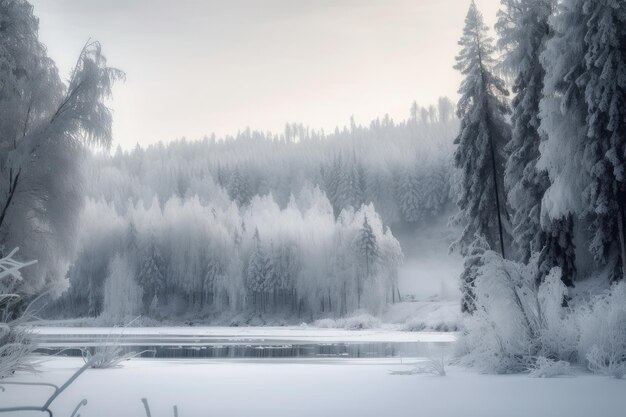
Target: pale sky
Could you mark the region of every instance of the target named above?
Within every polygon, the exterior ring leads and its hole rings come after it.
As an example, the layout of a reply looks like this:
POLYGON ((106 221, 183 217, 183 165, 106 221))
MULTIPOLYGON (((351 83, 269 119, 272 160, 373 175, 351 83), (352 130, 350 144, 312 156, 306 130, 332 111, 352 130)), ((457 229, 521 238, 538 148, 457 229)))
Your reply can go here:
MULTIPOLYGON (((350 116, 363 123, 386 113, 397 119, 404 119, 413 100, 423 105, 434 103, 439 96, 446 95, 455 99, 460 77, 452 67, 469 0, 78 0, 30 0, 40 21, 40 37, 64 76, 69 73, 83 44, 90 38, 100 41, 109 64, 126 71, 127 81, 117 86, 111 106, 114 110, 114 143, 128 149, 136 143, 143 145, 182 137, 195 138, 214 132, 219 136, 249 127, 261 130, 282 131, 286 122, 301 122, 313 128, 323 128, 328 131, 348 123, 350 116)), ((490 27, 494 23, 499 0, 476 0, 490 27)))

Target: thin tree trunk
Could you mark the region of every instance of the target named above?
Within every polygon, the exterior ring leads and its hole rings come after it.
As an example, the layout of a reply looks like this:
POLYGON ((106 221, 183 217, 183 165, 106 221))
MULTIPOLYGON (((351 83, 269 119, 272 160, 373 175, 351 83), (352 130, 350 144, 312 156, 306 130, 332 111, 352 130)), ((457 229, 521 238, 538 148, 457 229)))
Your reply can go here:
POLYGON ((619 202, 618 225, 618 229, 620 244, 621 254, 622 279, 626 279, 626 245, 625 214, 624 203, 621 198, 619 202))
POLYGON ((494 185, 495 193, 496 204, 499 235, 501 254, 504 259, 506 259, 504 243, 503 230, 500 205, 500 200, 498 183, 497 168, 495 153, 495 147, 494 147, 492 135, 488 132, 489 137, 490 151, 492 169, 492 173, 494 185))
POLYGON ((9 191, 7 199, 0 214, 0 228, 2 227, 6 214, 14 196, 19 182, 19 178, 21 173, 21 169, 18 170, 17 174, 13 177, 12 169, 11 168, 9 180, 10 182, 9 187, 9 191))

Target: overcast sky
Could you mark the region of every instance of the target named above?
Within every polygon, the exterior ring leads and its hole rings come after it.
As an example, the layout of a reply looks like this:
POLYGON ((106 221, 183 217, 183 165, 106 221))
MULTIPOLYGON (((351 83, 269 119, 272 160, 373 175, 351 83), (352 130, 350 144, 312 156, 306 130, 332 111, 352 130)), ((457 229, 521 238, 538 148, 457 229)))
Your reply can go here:
MULTIPOLYGON (((112 106, 115 110, 114 141, 125 148, 183 137, 198 138, 213 132, 221 136, 247 127, 281 132, 286 122, 301 122, 314 128, 332 129, 337 125, 346 125, 351 115, 360 123, 388 113, 396 119, 404 119, 413 100, 421 104, 432 104, 441 94, 455 98, 460 77, 452 68, 469 0, 82 0, 30 0, 40 21, 40 36, 64 76, 68 73, 87 38, 100 40, 110 65, 126 71, 128 81, 116 87, 112 106)), ((490 26, 494 22, 499 0, 476 0, 490 26)))

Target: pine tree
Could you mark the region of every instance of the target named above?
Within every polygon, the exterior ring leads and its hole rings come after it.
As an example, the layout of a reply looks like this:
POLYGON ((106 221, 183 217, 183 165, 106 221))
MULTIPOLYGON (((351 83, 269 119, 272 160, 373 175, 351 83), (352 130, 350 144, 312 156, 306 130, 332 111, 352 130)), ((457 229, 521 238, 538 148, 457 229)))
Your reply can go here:
MULTIPOLYGON (((540 259, 540 272, 549 270, 552 257, 563 270, 564 283, 574 272, 574 247, 572 241, 572 227, 574 214, 585 221, 589 219, 596 222, 605 216, 597 216, 596 210, 607 213, 605 204, 594 207, 591 196, 594 185, 592 170, 607 168, 601 164, 594 167, 589 157, 597 148, 599 138, 588 137, 588 128, 584 125, 589 113, 585 97, 585 84, 589 77, 586 61, 589 13, 592 2, 582 0, 567 0, 559 3, 556 14, 549 20, 554 34, 547 43, 541 58, 546 74, 544 81, 544 95, 540 103, 541 131, 547 138, 540 149, 540 157, 537 164, 539 168, 547 170, 551 183, 544 195, 542 206, 542 223, 550 222, 550 228, 545 228, 551 235, 552 243, 548 243, 546 251, 552 248, 552 253, 540 259)), ((602 238, 607 229, 597 224, 591 226, 592 236, 590 247, 597 260, 606 261, 604 249, 612 245, 602 238)), ((612 186, 610 179, 606 176, 606 185, 612 186)), ((612 239, 619 241, 619 237, 613 235, 612 239)))
POLYGON ((342 208, 339 196, 339 185, 342 169, 342 160, 341 155, 336 155, 332 160, 332 161, 323 172, 324 185, 326 193, 333 207, 335 216, 339 214, 342 208))
POLYGON ((421 192, 419 179, 416 172, 418 167, 407 167, 402 174, 401 181, 398 187, 399 200, 401 213, 404 220, 410 223, 416 223, 420 221, 422 217, 421 208, 422 193, 421 192))
POLYGON ((481 267, 484 267, 484 260, 483 255, 491 249, 483 236, 478 236, 469 246, 464 261, 464 269, 461 275, 461 310, 464 312, 472 313, 476 310, 475 301, 475 292, 474 287, 476 278, 481 267))
POLYGON ((583 11, 586 24, 585 42, 584 71, 578 83, 585 86, 585 99, 587 106, 587 137, 584 143, 584 161, 589 171, 590 181, 585 191, 589 204, 586 211, 592 219, 591 228, 594 232, 591 248, 597 258, 605 261, 615 258, 621 260, 621 277, 626 279, 626 95, 626 2, 613 0, 596 0, 584 2, 583 11))
MULTIPOLYGON (((368 221, 367 214, 364 218, 362 227, 359 232, 357 238, 357 249, 362 271, 363 271, 365 279, 368 280, 375 274, 375 269, 379 259, 380 251, 376 237, 368 221)), ((360 273, 357 273, 357 305, 359 309, 361 305, 361 297, 363 289, 363 284, 360 273)))
POLYGON ((505 53, 503 67, 514 76, 511 123, 512 127, 511 141, 507 145, 507 151, 510 155, 507 161, 504 179, 509 203, 513 209, 512 224, 514 228, 513 235, 523 262, 527 262, 533 252, 542 249, 540 218, 542 197, 549 183, 547 173, 537 170, 536 163, 539 156, 539 146, 542 139, 539 133, 539 104, 542 96, 544 72, 540 57, 550 33, 548 19, 552 11, 552 0, 502 0, 502 8, 498 15, 498 22, 496 26, 500 36, 498 45, 505 53))
POLYGON ((162 292, 165 288, 165 270, 166 266, 165 261, 158 246, 152 241, 144 254, 137 278, 139 283, 143 290, 143 302, 145 311, 151 311, 151 304, 159 304, 154 300, 158 299, 158 294, 162 292))
POLYGON ((522 261, 527 263, 534 252, 540 252, 538 281, 543 279, 555 265, 562 268, 562 280, 570 286, 575 272, 572 224, 571 217, 550 220, 542 217, 542 199, 550 183, 547 172, 537 168, 540 146, 544 138, 540 132, 540 103, 543 96, 545 71, 540 58, 552 33, 549 20, 555 6, 554 0, 502 0, 502 9, 496 26, 500 35, 499 47, 505 52, 503 67, 515 77, 513 89, 515 95, 512 101, 512 137, 506 148, 510 155, 507 161, 504 179, 509 203, 513 210, 512 222, 514 239, 522 261))
POLYGON ((460 194, 457 201, 460 211, 458 220, 466 225, 457 243, 463 254, 467 253, 467 248, 477 234, 485 237, 491 246, 498 246, 503 256, 505 255, 504 216, 506 215, 502 181, 505 157, 503 149, 510 137, 510 129, 505 120, 505 116, 509 111, 505 98, 508 94, 503 81, 493 73, 494 60, 493 55, 495 50, 482 16, 472 1, 465 22, 465 28, 459 44, 462 48, 455 66, 465 77, 459 90, 461 98, 458 104, 457 114, 461 120, 461 130, 455 141, 457 146, 454 156, 455 165, 460 171, 460 194))
POLYGON ((360 163, 354 154, 351 158, 347 158, 345 163, 341 167, 339 174, 335 197, 339 210, 349 207, 358 208, 364 203, 364 174, 360 163))
POLYGON ((261 301, 262 294, 265 288, 266 280, 267 257, 262 247, 258 230, 257 228, 253 237, 254 243, 254 247, 248 263, 247 273, 248 283, 248 288, 253 297, 253 303, 257 308, 261 301))
POLYGON ((236 167, 232 175, 229 188, 229 195, 232 200, 236 202, 239 207, 247 205, 250 201, 252 197, 252 191, 248 182, 244 175, 240 173, 239 167, 236 167))
POLYGON ((213 303, 213 298, 215 295, 215 289, 220 279, 225 273, 224 266, 222 262, 218 259, 210 259, 207 265, 206 271, 203 283, 203 292, 209 303, 213 303))

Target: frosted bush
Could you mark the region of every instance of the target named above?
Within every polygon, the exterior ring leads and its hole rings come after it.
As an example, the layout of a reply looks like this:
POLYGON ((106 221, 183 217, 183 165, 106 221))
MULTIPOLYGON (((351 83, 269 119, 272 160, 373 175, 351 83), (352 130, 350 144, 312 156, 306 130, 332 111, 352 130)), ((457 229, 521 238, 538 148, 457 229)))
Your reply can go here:
POLYGON ((440 320, 439 321, 425 320, 417 318, 411 318, 406 321, 401 327, 401 331, 406 331, 415 332, 431 330, 431 331, 450 332, 454 332, 458 331, 458 326, 456 321, 440 320))
POLYGON ((315 327, 324 328, 337 328, 342 327, 344 326, 338 324, 338 320, 330 319, 331 318, 326 318, 324 319, 320 319, 315 321, 313 324, 315 327))
POLYGON ((313 326, 321 328, 342 328, 348 330, 359 330, 377 328, 381 326, 381 321, 377 318, 368 313, 364 312, 361 313, 357 312, 357 314, 347 318, 332 319, 330 318, 320 319, 313 322, 313 326))
POLYGON ((362 313, 345 319, 345 323, 343 327, 347 330, 355 330, 370 329, 380 327, 380 320, 377 318, 367 313, 362 313))
POLYGON ((532 292, 528 284, 528 278, 531 273, 525 265, 507 261, 491 250, 484 253, 483 265, 478 269, 474 287, 476 311, 468 317, 465 324, 466 330, 461 339, 459 347, 462 356, 461 363, 476 367, 486 372, 502 373, 523 371, 530 365, 532 353, 536 350, 534 334, 535 328, 527 310, 523 308, 532 292))
POLYGON ((594 372, 618 378, 622 378, 626 372, 626 283, 620 282, 611 287, 609 291, 593 299, 588 306, 581 309, 580 316, 580 329, 579 356, 587 361, 588 368, 594 372))
POLYGON ((528 264, 519 263, 502 259, 499 254, 488 250, 483 256, 483 266, 478 269, 474 286, 476 312, 465 320, 465 331, 459 343, 460 362, 487 372, 504 373, 525 371, 536 365, 538 358, 543 356, 568 360, 574 356, 577 334, 577 329, 570 315, 562 305, 567 290, 560 280, 560 268, 554 268, 539 286, 536 281, 537 271, 536 258, 532 258, 528 264))
POLYGON ((561 360, 554 360, 541 356, 536 359, 536 361, 528 368, 530 377, 549 378, 561 376, 567 376, 572 374, 571 366, 569 362, 561 360))
POLYGON ((569 362, 576 359, 576 348, 579 331, 575 316, 571 310, 563 307, 563 301, 567 295, 567 288, 562 282, 560 268, 554 268, 548 275, 538 289, 537 297, 538 301, 539 333, 539 354, 549 358, 559 358, 569 362))
POLYGON ((14 286, 22 283, 23 279, 20 269, 35 264, 36 260, 24 263, 18 261, 13 258, 18 249, 16 248, 6 256, 0 259, 0 379, 7 377, 18 371, 33 371, 34 368, 29 358, 36 348, 30 336, 30 331, 27 326, 33 318, 34 314, 31 309, 32 303, 22 312, 17 312, 16 306, 20 300, 20 296, 12 291, 14 286))

